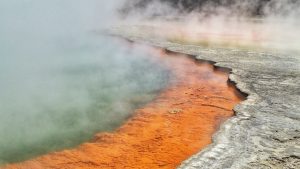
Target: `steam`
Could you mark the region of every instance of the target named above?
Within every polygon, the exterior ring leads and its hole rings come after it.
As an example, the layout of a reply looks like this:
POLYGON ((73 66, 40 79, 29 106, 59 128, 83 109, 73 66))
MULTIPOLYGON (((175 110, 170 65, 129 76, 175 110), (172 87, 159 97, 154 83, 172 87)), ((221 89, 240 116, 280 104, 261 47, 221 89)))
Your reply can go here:
POLYGON ((160 0, 154 1, 136 0, 129 4, 127 2, 124 10, 127 15, 128 22, 134 25, 146 25, 154 27, 159 31, 152 32, 157 36, 165 38, 167 40, 179 43, 195 44, 211 46, 237 48, 244 48, 254 50, 258 49, 277 50, 300 51, 300 20, 298 19, 300 12, 300 1, 290 0, 236 0, 232 1, 228 0, 160 0))
POLYGON ((52 151, 74 146, 90 139, 98 131, 109 131, 117 127, 130 116, 133 110, 154 98, 158 91, 166 85, 168 77, 167 71, 153 60, 151 50, 140 46, 129 46, 122 41, 94 33, 95 30, 104 29, 114 23, 117 17, 116 12, 121 1, 77 0, 53 0, 49 1, 31 0, 1 0, 0 5, 0 122, 0 164, 19 161, 52 151))
POLYGON ((300 51, 300 37, 299 21, 300 7, 300 2, 295 0, 183 0, 116 0, 112 1, 90 0, 53 0, 49 1, 31 0, 1 0, 0 5, 0 132, 0 164, 28 159, 37 155, 60 149, 77 145, 91 138, 95 132, 111 130, 117 127, 138 107, 154 98, 156 93, 166 85, 168 78, 168 73, 151 58, 152 54, 151 50, 144 47, 127 46, 121 41, 94 33, 118 23, 129 25, 146 25, 156 28, 151 30, 155 35, 177 43, 197 44, 201 45, 252 48, 259 48, 300 51))

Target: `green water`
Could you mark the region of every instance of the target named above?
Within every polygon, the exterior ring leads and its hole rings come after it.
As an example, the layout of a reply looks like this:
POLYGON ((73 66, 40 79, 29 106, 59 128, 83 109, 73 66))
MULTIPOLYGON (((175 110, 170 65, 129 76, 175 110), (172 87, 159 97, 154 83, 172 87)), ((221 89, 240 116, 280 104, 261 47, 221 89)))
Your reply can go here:
POLYGON ((160 90, 166 86, 168 81, 168 72, 151 59, 151 53, 140 47, 130 47, 125 43, 119 40, 93 33, 96 30, 101 28, 109 22, 113 4, 99 12, 103 6, 102 2, 94 0, 89 1, 77 0, 53 0, 49 1, 29 0, 1 0, 0 5, 0 114, 0 164, 22 161, 53 151, 74 147, 92 138, 95 133, 103 131, 110 131, 120 126, 132 114, 133 110, 152 100, 160 90))

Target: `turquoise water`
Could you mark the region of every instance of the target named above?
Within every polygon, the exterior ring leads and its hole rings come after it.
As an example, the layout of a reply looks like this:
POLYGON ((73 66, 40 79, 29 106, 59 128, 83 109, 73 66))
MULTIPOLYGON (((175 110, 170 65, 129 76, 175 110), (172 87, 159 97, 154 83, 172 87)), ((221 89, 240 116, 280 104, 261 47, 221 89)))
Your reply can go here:
POLYGON ((80 0, 53 0, 49 1, 31 0, 1 0, 0 5, 0 114, 0 164, 26 160, 42 154, 75 146, 92 138, 95 133, 102 131, 110 131, 118 127, 132 114, 133 110, 152 100, 160 90, 166 86, 168 81, 168 72, 151 59, 151 53, 144 49, 130 47, 117 39, 93 33, 107 25, 111 21, 114 4, 106 4, 104 10, 102 2, 95 0, 86 1, 80 0))

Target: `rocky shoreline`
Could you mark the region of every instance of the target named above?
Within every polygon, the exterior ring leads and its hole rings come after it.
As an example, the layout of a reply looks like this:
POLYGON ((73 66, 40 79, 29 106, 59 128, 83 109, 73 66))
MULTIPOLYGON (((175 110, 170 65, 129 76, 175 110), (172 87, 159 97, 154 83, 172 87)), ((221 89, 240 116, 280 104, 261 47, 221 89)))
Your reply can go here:
POLYGON ((162 48, 174 52, 195 55, 197 59, 210 61, 214 62, 216 66, 230 68, 231 70, 230 80, 236 83, 237 88, 248 95, 247 100, 238 105, 234 109, 236 115, 222 125, 221 129, 214 135, 212 144, 202 151, 183 162, 179 168, 195 169, 198 168, 206 169, 243 168, 259 168, 263 169, 274 168, 300 168, 300 80, 300 57, 299 53, 268 52, 240 50, 236 49, 209 48, 193 45, 187 45, 169 42, 165 39, 154 36, 152 28, 145 26, 120 26, 111 31, 112 34, 123 37, 131 41, 144 43, 162 48))

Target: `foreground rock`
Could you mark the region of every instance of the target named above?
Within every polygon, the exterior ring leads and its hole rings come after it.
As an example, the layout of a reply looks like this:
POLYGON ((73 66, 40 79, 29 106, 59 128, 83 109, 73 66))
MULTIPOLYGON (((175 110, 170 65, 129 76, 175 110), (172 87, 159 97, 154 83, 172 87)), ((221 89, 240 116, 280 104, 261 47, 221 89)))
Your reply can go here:
POLYGON ((230 79, 237 83, 238 88, 249 95, 246 101, 235 107, 236 116, 227 121, 215 135, 213 140, 213 144, 184 162, 179 168, 186 168, 190 169, 197 168, 205 169, 244 168, 300 168, 300 60, 299 62, 300 55, 296 53, 254 52, 229 49, 213 49, 192 45, 185 45, 173 43, 152 34, 153 28, 142 26, 129 27, 123 26, 115 29, 113 33, 131 40, 145 43, 164 48, 171 51, 194 55, 197 59, 213 61, 215 65, 232 69, 230 79))

